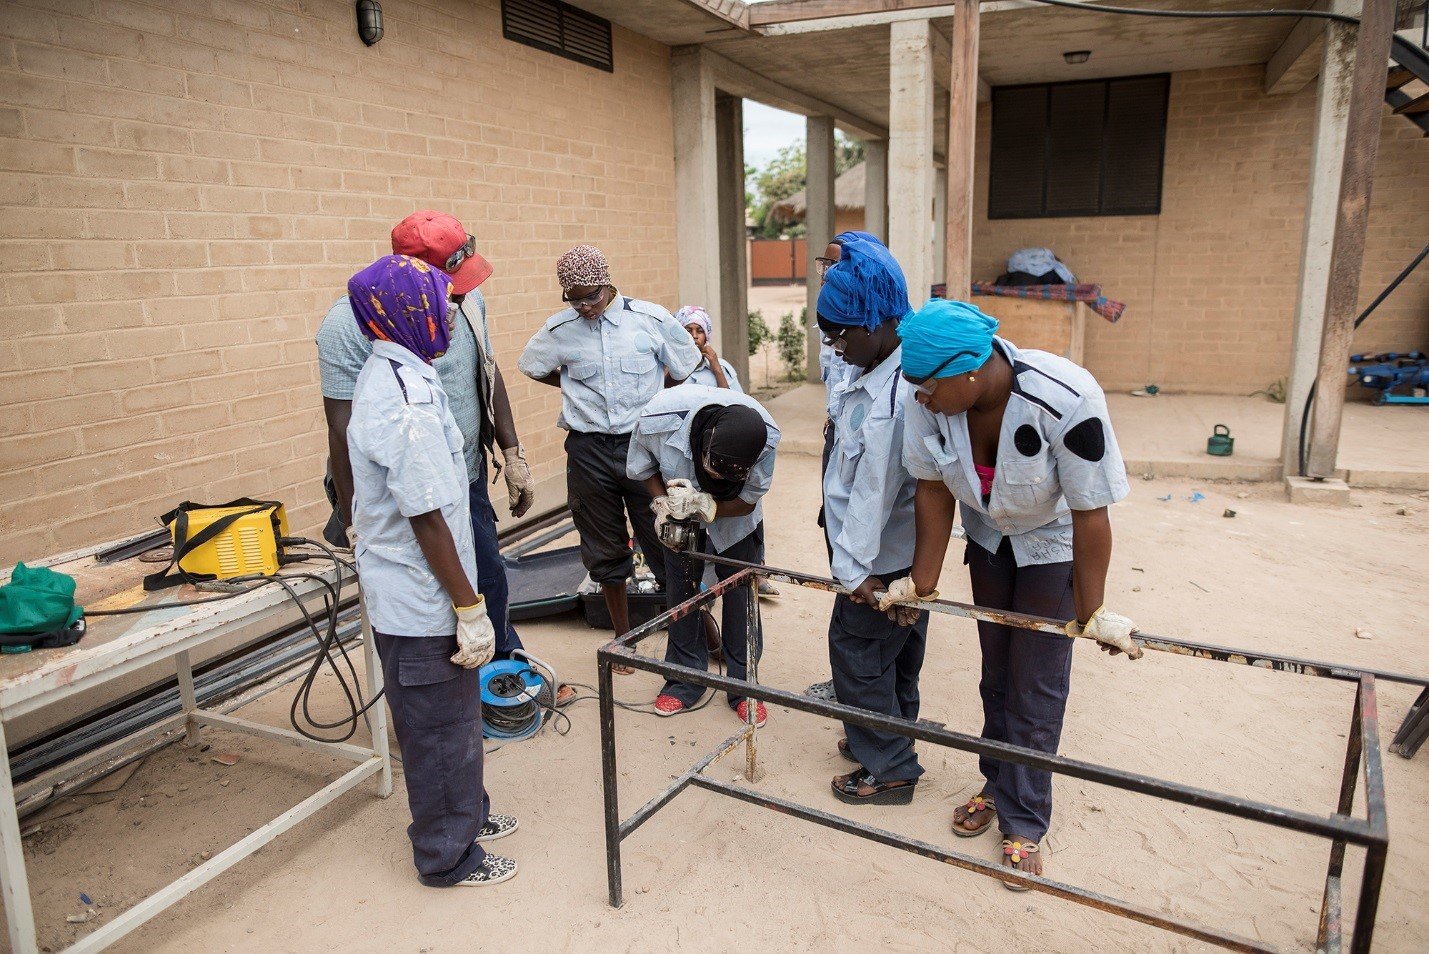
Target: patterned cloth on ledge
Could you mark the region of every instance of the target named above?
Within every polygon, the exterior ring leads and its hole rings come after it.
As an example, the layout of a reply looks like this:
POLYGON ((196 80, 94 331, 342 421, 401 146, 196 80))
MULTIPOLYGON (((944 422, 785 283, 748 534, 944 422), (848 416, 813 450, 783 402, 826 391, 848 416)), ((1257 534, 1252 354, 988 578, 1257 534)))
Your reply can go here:
MULTIPOLYGON (((1050 300, 1086 302, 1091 309, 1110 322, 1115 323, 1121 318, 1126 308, 1125 303, 1106 298, 1098 284, 1007 286, 1001 286, 988 282, 974 282, 971 286, 971 294, 1050 300)), ((946 286, 941 283, 932 286, 932 297, 946 297, 946 286)))

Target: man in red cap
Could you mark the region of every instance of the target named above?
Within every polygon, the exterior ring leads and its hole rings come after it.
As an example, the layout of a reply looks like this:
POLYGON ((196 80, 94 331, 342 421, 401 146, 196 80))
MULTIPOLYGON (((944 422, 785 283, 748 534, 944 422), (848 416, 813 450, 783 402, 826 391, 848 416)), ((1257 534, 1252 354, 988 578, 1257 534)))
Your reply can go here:
MULTIPOLYGON (((508 617, 509 590, 498 542, 494 511, 486 485, 486 457, 500 448, 505 467, 497 465, 506 482, 510 512, 515 518, 526 514, 534 500, 533 483, 516 430, 505 385, 495 361, 487 323, 486 304, 477 287, 492 275, 492 266, 476 249, 476 240, 454 216, 424 209, 400 221, 391 232, 392 253, 420 258, 451 276, 450 347, 433 362, 464 440, 464 453, 470 485, 470 506, 478 570, 478 591, 484 595, 497 636, 496 659, 508 658, 523 645, 508 617)), ((347 438, 355 381, 371 350, 371 344, 359 330, 349 299, 344 295, 327 313, 316 335, 329 445, 334 511, 324 535, 333 544, 346 547, 353 489, 347 438)), ((558 702, 569 701, 575 690, 561 685, 558 702)))

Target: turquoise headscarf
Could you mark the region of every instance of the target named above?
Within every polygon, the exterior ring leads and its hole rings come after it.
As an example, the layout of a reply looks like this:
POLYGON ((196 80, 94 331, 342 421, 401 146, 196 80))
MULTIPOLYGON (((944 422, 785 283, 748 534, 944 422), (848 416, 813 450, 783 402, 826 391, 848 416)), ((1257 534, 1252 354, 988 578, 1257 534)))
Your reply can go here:
POLYGON ((999 325, 997 320, 969 303, 932 297, 915 313, 900 324, 898 331, 902 344, 902 372, 911 379, 922 379, 934 374, 940 379, 977 370, 991 357, 992 339, 999 325), (941 367, 948 359, 956 357, 953 361, 941 367))

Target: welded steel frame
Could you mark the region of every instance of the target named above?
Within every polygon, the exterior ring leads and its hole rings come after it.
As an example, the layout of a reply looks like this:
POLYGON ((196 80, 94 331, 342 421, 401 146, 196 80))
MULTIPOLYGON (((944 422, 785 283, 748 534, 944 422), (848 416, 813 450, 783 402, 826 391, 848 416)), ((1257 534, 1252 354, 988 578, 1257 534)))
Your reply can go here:
MULTIPOLYGON (((722 743, 622 821, 619 814, 613 666, 621 665, 703 687, 978 755, 983 755, 1326 839, 1331 844, 1316 941, 1318 951, 1337 952, 1343 950, 1342 883, 1346 850, 1351 844, 1367 852, 1348 951, 1364 954, 1370 949, 1389 846, 1376 689, 1377 680, 1429 686, 1429 679, 1137 633, 1144 649, 1348 682, 1356 685, 1337 807, 1332 814, 1318 815, 954 731, 937 722, 906 720, 758 684, 755 641, 759 628, 758 582, 764 580, 846 594, 836 582, 805 574, 700 554, 690 555, 738 569, 733 575, 602 647, 598 652, 599 693, 607 870, 610 905, 623 905, 621 843, 688 787, 700 788, 1094 908, 1207 943, 1242 951, 1274 951, 1263 942, 1193 923, 1168 914, 1045 877, 1017 872, 993 862, 715 779, 706 770, 743 745, 746 781, 758 780, 756 706, 750 704, 744 729, 722 743), (641 642, 741 585, 750 588, 748 681, 668 663, 636 652, 641 642), (1365 818, 1352 815, 1360 772, 1364 777, 1365 818)), ((938 599, 918 604, 931 612, 999 623, 1064 635, 1063 622, 938 599)))

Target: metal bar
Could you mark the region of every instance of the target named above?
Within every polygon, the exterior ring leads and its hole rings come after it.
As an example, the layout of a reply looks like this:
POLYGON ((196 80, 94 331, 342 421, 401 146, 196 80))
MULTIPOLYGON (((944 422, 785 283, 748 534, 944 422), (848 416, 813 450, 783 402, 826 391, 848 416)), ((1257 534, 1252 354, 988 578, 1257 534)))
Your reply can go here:
MULTIPOLYGON (((759 656, 762 649, 762 641, 759 628, 761 624, 758 587, 759 577, 751 573, 747 580, 749 595, 746 623, 746 683, 751 686, 758 684, 758 673, 759 656)), ((757 720, 758 700, 746 697, 746 718, 745 747, 746 762, 745 779, 751 783, 758 781, 757 748, 757 720)))
MULTIPOLYGON (((1347 681, 1358 681, 1363 674, 1370 674, 1381 680, 1429 687, 1429 676, 1417 676, 1336 663, 1264 653, 1137 632, 1136 638, 1145 648, 1185 656, 1347 681)), ((986 621, 1038 632, 1065 635, 1065 621, 945 600, 919 601, 908 605, 932 612, 986 621)), ((711 554, 691 553, 695 558, 729 566, 750 569, 762 577, 846 596, 848 591, 833 580, 788 570, 760 566, 711 554)))
POLYGON ((739 563, 744 569, 706 589, 649 621, 612 640, 605 648, 617 646, 633 647, 648 637, 665 629, 672 623, 698 610, 702 606, 712 602, 735 587, 744 583, 757 569, 753 565, 739 563))
POLYGON ((624 822, 619 825, 620 837, 622 841, 640 827, 688 786, 694 776, 699 774, 740 745, 748 737, 749 729, 734 735, 676 779, 669 787, 651 799, 637 810, 624 822))
POLYGON ((384 679, 375 639, 366 610, 362 591, 359 589, 359 618, 363 641, 363 648, 366 670, 368 697, 374 701, 365 714, 372 742, 373 751, 384 763, 379 783, 378 796, 386 800, 391 794, 393 788, 390 749, 387 726, 387 714, 385 704, 376 701, 384 688, 384 679))
POLYGON ((1365 820, 1318 815, 1246 799, 1105 766, 956 732, 923 720, 912 724, 902 719, 764 686, 759 686, 640 655, 615 641, 597 651, 601 664, 618 663, 685 682, 734 693, 827 718, 850 722, 880 731, 892 733, 1119 788, 1327 838, 1342 837, 1353 844, 1369 845, 1381 840, 1365 820))
POLYGON ((192 667, 189 652, 186 650, 176 654, 176 673, 181 709, 186 718, 186 741, 189 746, 201 745, 202 735, 199 725, 187 717, 198 708, 192 667))
POLYGON ((0 719, 0 876, 0 889, 7 925, 10 949, 15 954, 33 954, 38 950, 33 911, 15 799, 3 728, 3 719, 0 719))
POLYGON ((362 762, 378 755, 375 751, 347 743, 321 742, 301 735, 293 731, 262 724, 229 715, 201 710, 196 710, 189 714, 190 723, 251 735, 268 740, 293 745, 326 755, 362 762))
MULTIPOLYGON (((1332 954, 1339 954, 1342 932, 1341 883, 1346 846, 1344 839, 1334 838, 1332 842, 1317 935, 1317 950, 1332 954)), ((1363 689, 1362 684, 1356 691, 1342 772, 1342 779, 1337 806, 1337 815, 1351 817, 1362 751, 1361 720, 1363 689)))
POLYGON ((1126 903, 1111 897, 1038 876, 1025 874, 992 862, 843 818, 832 814, 700 775, 692 778, 691 785, 867 839, 886 846, 904 850, 966 870, 1017 884, 1101 910, 1119 914, 1133 920, 1198 940, 1239 951, 1260 952, 1275 950, 1262 943, 1232 934, 1201 927, 1146 908, 1126 903))
POLYGON ((65 951, 75 954, 99 951, 179 901, 359 784, 367 778, 381 771, 382 763, 375 755, 355 767, 300 803, 230 847, 124 912, 108 923, 78 941, 65 951))
POLYGON ((187 717, 182 712, 168 717, 134 735, 129 735, 96 749, 77 759, 50 770, 15 787, 14 792, 23 816, 56 797, 56 791, 62 788, 69 790, 82 786, 73 784, 82 777, 85 784, 148 754, 148 750, 142 744, 163 735, 184 730, 187 717), (38 804, 29 804, 33 798, 38 804))
POLYGON ((612 681, 612 664, 610 655, 603 647, 598 653, 598 686, 603 778, 603 798, 609 901, 612 907, 618 908, 623 904, 622 892, 620 846, 621 836, 618 803, 618 781, 617 774, 614 697, 612 681))
POLYGON ((1370 951, 1388 851, 1388 830, 1381 756, 1375 678, 1367 674, 1361 681, 1356 703, 1363 754, 1367 814, 1370 827, 1380 836, 1378 843, 1368 847, 1350 949, 1355 954, 1366 954, 1370 951))

